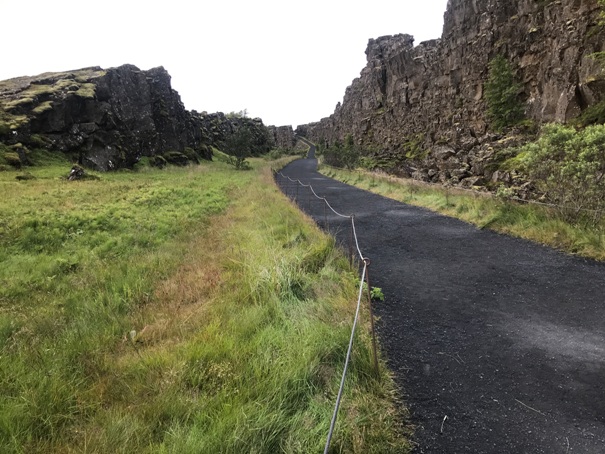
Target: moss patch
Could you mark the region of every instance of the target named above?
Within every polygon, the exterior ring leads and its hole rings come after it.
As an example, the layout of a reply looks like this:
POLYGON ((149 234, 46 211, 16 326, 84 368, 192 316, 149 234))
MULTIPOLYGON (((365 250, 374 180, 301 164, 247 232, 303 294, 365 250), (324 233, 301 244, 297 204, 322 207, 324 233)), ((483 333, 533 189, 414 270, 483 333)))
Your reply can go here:
POLYGON ((52 109, 53 103, 52 101, 45 101, 32 110, 34 114, 38 115, 44 112, 52 109))
POLYGON ((90 68, 76 71, 59 73, 47 73, 32 77, 23 77, 0 81, 0 131, 0 135, 4 135, 25 125, 29 120, 28 116, 38 115, 52 108, 52 102, 54 98, 73 95, 90 100, 95 97, 95 85, 93 79, 103 76, 106 72, 97 68, 90 68))

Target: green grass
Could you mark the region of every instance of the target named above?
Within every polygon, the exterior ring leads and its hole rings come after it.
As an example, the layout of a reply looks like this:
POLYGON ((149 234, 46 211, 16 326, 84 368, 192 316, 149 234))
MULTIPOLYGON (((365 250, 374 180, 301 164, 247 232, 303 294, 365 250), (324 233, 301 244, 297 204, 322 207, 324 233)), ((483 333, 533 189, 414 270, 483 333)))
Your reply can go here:
MULTIPOLYGON (((224 163, 214 162, 192 167, 99 174, 100 180, 69 182, 60 178, 69 172, 69 161, 36 151, 32 158, 47 165, 29 169, 36 179, 17 183, 14 172, 0 172, 0 327, 0 452, 139 452, 192 453, 209 452, 320 452, 325 442, 348 340, 356 298, 356 274, 333 242, 283 197, 272 183, 267 163, 253 158, 253 172, 237 172, 224 163)), ((331 452, 405 452, 408 448, 393 403, 393 385, 383 364, 376 375, 371 366, 367 317, 364 313, 331 452)))
POLYGON ((364 171, 349 171, 323 166, 320 171, 326 175, 370 191, 410 204, 425 207, 437 212, 460 219, 473 224, 480 228, 485 228, 534 241, 570 253, 605 261, 605 227, 603 220, 597 227, 580 222, 573 224, 563 220, 558 212, 547 207, 530 204, 525 204, 499 199, 487 193, 479 193, 441 187, 364 171))

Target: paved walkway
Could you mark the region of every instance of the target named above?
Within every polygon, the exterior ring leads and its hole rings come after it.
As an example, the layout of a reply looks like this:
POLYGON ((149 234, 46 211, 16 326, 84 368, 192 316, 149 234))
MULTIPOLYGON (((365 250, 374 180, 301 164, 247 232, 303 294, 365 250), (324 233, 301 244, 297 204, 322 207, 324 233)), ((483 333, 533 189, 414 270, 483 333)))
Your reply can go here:
MULTIPOLYGON (((371 261, 370 272, 373 286, 382 288, 386 298, 376 306, 380 343, 416 426, 416 453, 605 453, 605 265, 560 253, 530 242, 478 229, 466 223, 388 199, 341 183, 316 173, 316 159, 302 159, 289 164, 282 172, 313 186, 317 194, 325 197, 335 209, 344 214, 354 214, 361 250, 371 261)), ((299 206, 346 245, 350 236, 349 221, 324 212, 323 203, 309 197, 303 188, 298 188, 299 206)), ((292 196, 296 195, 295 186, 281 186, 292 196)))

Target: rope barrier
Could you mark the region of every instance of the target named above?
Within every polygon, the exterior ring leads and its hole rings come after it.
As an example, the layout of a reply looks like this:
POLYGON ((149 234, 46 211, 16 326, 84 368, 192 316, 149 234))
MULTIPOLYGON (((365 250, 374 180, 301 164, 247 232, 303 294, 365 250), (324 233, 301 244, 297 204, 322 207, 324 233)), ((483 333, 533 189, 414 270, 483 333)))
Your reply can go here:
POLYGON ((318 199, 324 201, 330 210, 335 214, 340 217, 346 218, 350 218, 353 216, 349 215, 345 215, 338 212, 331 206, 325 197, 321 197, 317 195, 313 189, 311 184, 306 185, 301 182, 301 181, 297 179, 295 180, 287 176, 280 172, 275 173, 287 179, 292 182, 296 182, 305 187, 309 187, 314 196, 318 199))
POLYGON ((344 387, 345 379, 349 364, 356 327, 361 304, 361 300, 363 292, 363 287, 367 265, 365 262, 362 273, 362 277, 360 283, 359 293, 357 305, 347 353, 339 390, 333 414, 324 451, 324 454, 328 453, 331 440, 333 434, 344 387))
POLYGON ((364 262, 369 259, 364 258, 361 251, 359 246, 358 239, 355 227, 354 218, 353 216, 351 219, 352 224, 353 236, 354 237, 357 250, 360 257, 364 262))
POLYGON ((353 256, 352 249, 352 245, 354 240, 356 250, 363 265, 360 282, 357 305, 347 352, 339 389, 330 426, 324 451, 324 454, 328 453, 335 426, 344 388, 345 381, 349 365, 355 333, 360 311, 364 282, 368 274, 367 282, 368 298, 370 305, 370 313, 372 332, 374 363, 377 372, 378 370, 378 365, 374 327, 373 313, 371 307, 371 299, 369 278, 368 271, 370 260, 364 257, 360 248, 354 220, 354 215, 344 215, 335 210, 329 203, 325 197, 320 197, 314 190, 311 184, 306 185, 297 179, 293 179, 279 171, 274 171, 274 174, 290 181, 290 182, 297 183, 304 187, 308 187, 313 195, 318 199, 324 201, 324 217, 325 215, 325 205, 336 215, 342 218, 348 218, 351 222, 351 234, 350 255, 351 261, 353 256))

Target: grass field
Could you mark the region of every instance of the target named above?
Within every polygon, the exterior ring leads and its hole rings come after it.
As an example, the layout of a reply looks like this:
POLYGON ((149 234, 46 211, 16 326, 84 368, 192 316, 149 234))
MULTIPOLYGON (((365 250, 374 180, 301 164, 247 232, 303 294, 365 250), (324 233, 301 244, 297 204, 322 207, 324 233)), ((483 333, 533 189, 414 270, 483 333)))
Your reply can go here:
MULTIPOLYGON (((267 162, 252 159, 253 171, 239 172, 221 161, 192 167, 100 174, 100 180, 69 182, 59 177, 68 173, 69 163, 53 156, 33 156, 45 165, 30 169, 36 180, 15 181, 16 172, 0 172, 0 407, 0 453, 124 452, 173 453, 322 453, 340 378, 356 301, 357 274, 331 240, 286 200, 273 184, 267 162)), ((377 375, 372 366, 367 312, 363 314, 331 452, 376 453, 407 452, 409 447, 395 407, 393 385, 383 364, 377 375)))
POLYGON ((494 197, 490 194, 467 191, 435 185, 424 184, 416 181, 363 171, 353 171, 322 166, 320 171, 326 175, 355 186, 413 205, 421 206, 446 215, 458 218, 473 224, 480 228, 488 228, 496 231, 531 240, 566 252, 605 261, 605 221, 601 220, 600 224, 594 225, 582 222, 571 223, 564 220, 557 211, 547 207, 531 204, 524 204, 494 197))

